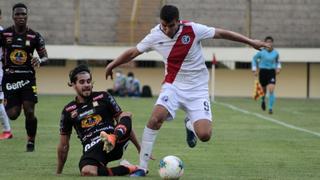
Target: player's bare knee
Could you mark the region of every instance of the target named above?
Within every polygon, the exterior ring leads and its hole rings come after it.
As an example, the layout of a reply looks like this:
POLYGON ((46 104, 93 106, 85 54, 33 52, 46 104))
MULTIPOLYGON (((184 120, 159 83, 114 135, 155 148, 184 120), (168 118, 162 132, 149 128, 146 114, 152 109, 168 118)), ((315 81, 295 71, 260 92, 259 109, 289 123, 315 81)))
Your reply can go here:
POLYGON ((205 131, 207 132, 203 132, 197 133, 198 138, 203 142, 206 142, 210 140, 211 136, 211 131, 205 131))
POLYGON ((98 175, 96 170, 90 168, 84 167, 83 167, 81 171, 81 176, 97 176, 98 175))
POLYGON ((7 113, 8 116, 10 120, 15 120, 19 117, 19 113, 7 113))

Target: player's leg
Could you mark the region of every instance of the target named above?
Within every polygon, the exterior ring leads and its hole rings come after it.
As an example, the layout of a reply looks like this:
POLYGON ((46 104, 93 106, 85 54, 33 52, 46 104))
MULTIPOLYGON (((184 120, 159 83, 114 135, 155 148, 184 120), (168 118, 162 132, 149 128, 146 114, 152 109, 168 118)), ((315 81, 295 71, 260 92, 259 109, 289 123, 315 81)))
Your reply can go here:
POLYGON ((4 97, 3 92, 0 92, 0 117, 1 123, 3 126, 3 132, 4 133, 0 134, 0 140, 9 139, 13 137, 13 134, 11 132, 11 128, 8 116, 5 109, 4 104, 4 99, 3 99, 4 97))
POLYGON ((131 115, 129 112, 128 115, 127 115, 120 117, 119 122, 116 126, 113 133, 109 134, 103 131, 101 131, 100 136, 101 139, 104 143, 104 151, 108 152, 112 151, 116 144, 117 143, 121 142, 126 141, 130 138, 131 128, 132 130, 132 124, 131 115))
MULTIPOLYGON (((152 114, 148 122, 146 127, 145 127, 143 132, 141 145, 140 158, 140 168, 144 169, 145 170, 145 174, 148 168, 148 162, 151 157, 154 144, 155 140, 160 128, 163 123, 167 118, 169 114, 168 110, 163 106, 161 105, 156 105, 153 110, 152 114)), ((139 172, 141 173, 136 175, 138 176, 142 176, 146 175, 141 172, 139 172)))
MULTIPOLYGON (((6 101, 5 107, 5 111, 3 110, 2 109, 1 115, 3 119, 7 119, 6 118, 5 116, 9 117, 12 120, 16 120, 19 116, 21 112, 21 104, 22 104, 19 98, 19 94, 17 92, 15 96, 12 95, 12 96, 8 94, 8 98, 4 101, 6 101), (3 113, 5 112, 6 114, 3 113)), ((9 136, 6 137, 10 137, 10 134, 12 138, 12 134, 8 132, 9 136)), ((3 107, 3 104, 1 104, 0 106, 1 110, 3 107)))
POLYGON ((197 143, 197 139, 193 125, 193 123, 192 125, 189 117, 185 117, 184 123, 185 121, 186 135, 186 140, 189 147, 191 148, 195 147, 197 143))
POLYGON ((164 84, 162 87, 162 90, 157 100, 157 101, 147 125, 144 130, 142 137, 140 156, 140 168, 145 169, 144 173, 143 171, 138 171, 134 174, 137 176, 144 176, 148 168, 148 162, 151 157, 153 146, 158 132, 162 125, 165 120, 169 120, 174 118, 175 116, 175 112, 179 107, 178 101, 177 99, 176 90, 172 85, 168 84, 164 84))
POLYGON ((4 107, 4 92, 1 90, 4 88, 1 88, 2 87, 3 77, 2 62, 0 62, 0 115, 1 124, 3 125, 3 132, 4 133, 0 134, 0 140, 8 139, 13 137, 12 132, 11 134, 11 129, 9 119, 7 115, 6 111, 4 107))
POLYGON ((259 81, 262 87, 264 94, 261 98, 261 108, 264 112, 266 108, 265 98, 267 91, 267 83, 268 85, 267 73, 266 69, 260 69, 259 74, 259 81))
POLYGON ((212 132, 212 124, 211 120, 207 119, 201 119, 197 120, 193 123, 194 129, 198 138, 203 142, 206 142, 210 140, 212 132))
POLYGON ((130 174, 137 170, 138 168, 137 166, 129 164, 122 164, 118 166, 110 168, 106 167, 107 163, 121 158, 123 154, 123 152, 126 148, 128 144, 128 138, 125 142, 117 143, 116 147, 110 153, 106 153, 103 149, 103 145, 99 144, 90 151, 89 152, 85 152, 81 158, 79 164, 79 168, 82 176, 121 176, 130 174))
POLYGON ((82 167, 81 172, 81 176, 97 176, 98 174, 98 167, 95 165, 84 165, 86 166, 82 167))
POLYGON ((20 116, 22 103, 19 97, 20 96, 13 97, 15 96, 8 96, 8 98, 6 98, 6 104, 5 106, 6 112, 8 116, 11 120, 15 120, 20 116))
POLYGON ((35 141, 37 130, 37 119, 35 115, 35 105, 38 101, 37 94, 36 90, 35 79, 29 79, 30 83, 24 87, 21 91, 21 96, 25 118, 25 126, 27 133, 27 139, 26 152, 30 152, 34 151, 35 145, 35 141))
POLYGON ((269 108, 269 114, 272 114, 273 112, 273 107, 275 100, 275 95, 274 91, 275 87, 275 84, 269 84, 267 87, 269 94, 269 100, 268 104, 269 108))
POLYGON ((81 168, 81 176, 121 176, 128 175, 132 173, 137 170, 138 167, 134 165, 121 165, 110 168, 107 167, 102 164, 97 164, 93 165, 86 165, 81 168))
POLYGON ((25 118, 25 126, 27 133, 27 140, 26 151, 30 152, 34 151, 35 145, 35 141, 37 130, 37 119, 35 116, 35 103, 30 101, 24 101, 23 103, 23 107, 25 118))
POLYGON ((202 98, 207 96, 203 92, 201 99, 201 95, 199 98, 193 98, 193 100, 189 100, 187 95, 184 101, 183 106, 184 111, 186 111, 188 121, 186 122, 187 134, 187 139, 188 145, 193 148, 196 144, 194 143, 193 145, 192 141, 193 141, 197 142, 194 140, 197 137, 203 142, 209 141, 210 137, 211 139, 212 129, 212 122, 211 124, 212 119, 211 106, 208 96, 207 98, 202 98))
POLYGON ((275 70, 269 70, 268 75, 268 83, 267 88, 269 95, 269 104, 268 102, 269 110, 269 114, 272 114, 273 112, 273 107, 275 100, 275 96, 274 92, 276 81, 276 74, 275 70))

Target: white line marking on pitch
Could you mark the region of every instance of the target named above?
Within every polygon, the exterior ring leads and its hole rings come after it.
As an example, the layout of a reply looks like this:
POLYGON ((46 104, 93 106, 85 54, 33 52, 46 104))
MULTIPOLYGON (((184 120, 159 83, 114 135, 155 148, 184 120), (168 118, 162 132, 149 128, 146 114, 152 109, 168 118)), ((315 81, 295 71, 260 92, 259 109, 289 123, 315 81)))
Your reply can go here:
POLYGON ((320 137, 320 133, 319 133, 302 128, 289 124, 273 118, 269 117, 256 113, 245 110, 232 105, 231 104, 219 102, 215 101, 215 103, 222 105, 236 111, 243 112, 241 113, 252 115, 268 121, 278 124, 285 127, 299 131, 300 131, 314 135, 320 137))

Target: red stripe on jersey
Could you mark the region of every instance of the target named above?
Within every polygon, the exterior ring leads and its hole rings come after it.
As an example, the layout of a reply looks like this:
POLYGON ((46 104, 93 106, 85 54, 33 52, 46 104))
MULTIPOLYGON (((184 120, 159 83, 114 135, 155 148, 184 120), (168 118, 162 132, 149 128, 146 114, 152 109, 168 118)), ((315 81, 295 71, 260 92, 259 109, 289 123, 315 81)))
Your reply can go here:
POLYGON ((171 83, 175 80, 176 76, 180 69, 184 60, 188 53, 193 43, 195 36, 195 35, 191 26, 184 26, 181 33, 178 38, 176 42, 173 46, 167 60, 167 74, 166 74, 164 82, 171 83))

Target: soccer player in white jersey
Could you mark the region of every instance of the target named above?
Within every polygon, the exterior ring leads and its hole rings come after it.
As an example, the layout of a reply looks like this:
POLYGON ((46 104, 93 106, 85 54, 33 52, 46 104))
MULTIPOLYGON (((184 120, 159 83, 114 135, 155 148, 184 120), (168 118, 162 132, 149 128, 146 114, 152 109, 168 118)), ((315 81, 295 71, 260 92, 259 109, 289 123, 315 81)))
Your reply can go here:
POLYGON ((179 20, 179 11, 177 7, 170 5, 164 5, 160 12, 160 24, 156 25, 144 39, 134 47, 127 50, 113 61, 106 66, 106 78, 112 75, 112 69, 122 64, 129 62, 142 53, 154 50, 163 56, 165 67, 165 76, 161 91, 150 118, 144 130, 142 137, 142 148, 140 152, 140 163, 141 171, 136 171, 135 176, 145 176, 148 166, 148 162, 151 157, 152 149, 159 130, 164 121, 174 119, 175 115, 177 109, 182 109, 186 113, 187 140, 189 147, 195 147, 197 138, 204 142, 209 141, 212 133, 212 119, 208 88, 209 75, 202 52, 201 40, 208 39, 226 39, 241 42, 249 45, 257 49, 269 46, 260 40, 254 40, 237 33, 200 24, 179 20))
MULTIPOLYGON (((5 110, 4 105, 4 94, 1 87, 2 85, 1 86, 3 76, 2 61, 0 61, 0 116, 1 123, 3 126, 3 131, 1 135, 0 133, 0 140, 3 140, 12 138, 13 136, 11 132, 11 128, 10 126, 9 119, 5 110)), ((2 49, 0 49, 0 60, 2 59, 2 49)), ((1 9, 0 10, 0 21, 2 17, 1 9)), ((0 26, 0 33, 3 29, 2 26, 0 26)))

